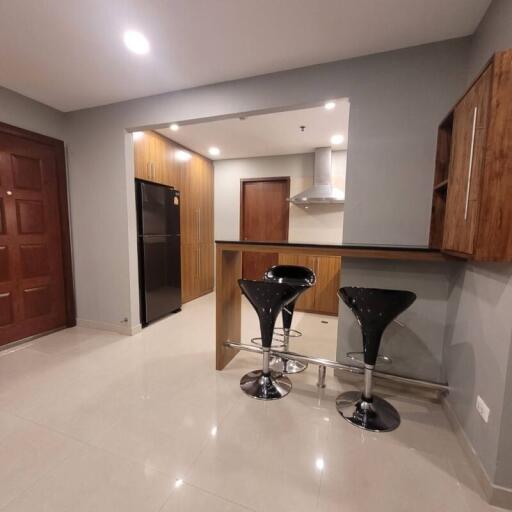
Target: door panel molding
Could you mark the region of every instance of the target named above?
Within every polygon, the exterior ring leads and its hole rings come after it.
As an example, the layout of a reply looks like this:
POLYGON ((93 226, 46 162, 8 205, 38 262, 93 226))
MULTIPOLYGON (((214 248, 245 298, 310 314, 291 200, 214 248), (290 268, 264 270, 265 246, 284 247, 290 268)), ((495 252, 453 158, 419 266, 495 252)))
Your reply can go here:
MULTIPOLYGON (((62 266, 64 293, 65 326, 70 327, 76 325, 76 316, 72 267, 67 181, 64 142, 60 140, 0 122, 0 136, 5 135, 22 139, 48 147, 52 152, 55 158, 56 195, 58 204, 54 205, 59 214, 60 224, 58 229, 60 236, 60 258, 62 266)), ((19 175, 17 178, 18 182, 12 184, 27 192, 40 190, 39 183, 41 176, 37 174, 37 169, 30 164, 30 158, 22 157, 15 165, 16 169, 20 170, 20 165, 30 172, 25 174, 25 183, 19 175)), ((36 293, 31 296, 33 312, 44 310, 42 299, 44 293, 36 293)), ((0 232, 1 237, 6 237, 5 230, 9 224, 4 215, 4 210, 2 210, 0 232)), ((6 300, 9 290, 0 290, 6 300)), ((36 273, 41 270, 34 267, 28 271, 36 273)), ((4 340, 0 339, 0 345, 4 344, 4 340)), ((11 262, 19 266, 20 262, 11 262)), ((33 243, 38 244, 37 239, 33 243)), ((38 235, 27 235, 34 237, 38 235)), ((9 339, 8 343, 14 341, 9 339)))

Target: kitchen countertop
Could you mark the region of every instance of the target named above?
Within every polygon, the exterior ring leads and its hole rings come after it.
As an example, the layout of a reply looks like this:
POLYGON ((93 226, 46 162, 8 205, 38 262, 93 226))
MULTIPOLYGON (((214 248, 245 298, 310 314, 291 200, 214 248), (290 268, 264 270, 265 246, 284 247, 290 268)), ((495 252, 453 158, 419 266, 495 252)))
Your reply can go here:
POLYGON ((300 253, 346 257, 407 260, 428 261, 435 261, 452 260, 453 258, 438 251, 423 247, 388 246, 382 245, 375 246, 369 245, 334 244, 330 243, 310 242, 266 241, 242 240, 216 240, 217 250, 234 250, 256 252, 273 252, 300 253))

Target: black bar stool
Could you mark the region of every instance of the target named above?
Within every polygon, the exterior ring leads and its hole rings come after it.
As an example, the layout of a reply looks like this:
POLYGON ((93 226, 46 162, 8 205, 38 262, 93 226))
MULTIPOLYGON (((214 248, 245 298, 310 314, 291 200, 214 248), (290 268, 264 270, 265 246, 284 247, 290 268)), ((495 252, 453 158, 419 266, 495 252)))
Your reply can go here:
MULTIPOLYGON (((282 311, 284 344, 282 349, 287 352, 289 348, 289 340, 290 336, 301 336, 302 334, 298 331, 291 329, 293 315, 297 298, 308 289, 314 285, 316 281, 315 273, 307 267, 291 265, 275 265, 268 269, 264 277, 265 280, 271 282, 284 283, 293 287, 297 290, 298 294, 296 299, 285 306, 282 311)), ((272 369, 289 374, 299 373, 307 368, 307 364, 299 361, 286 359, 277 356, 273 356, 270 365, 272 369)))
POLYGON ((413 292, 407 291, 350 287, 345 287, 338 290, 338 295, 352 311, 361 327, 363 342, 364 364, 364 390, 362 394, 356 391, 344 392, 336 398, 336 406, 339 413, 349 422, 363 429, 378 432, 390 431, 396 429, 400 423, 400 415, 389 402, 372 394, 372 378, 382 336, 385 329, 398 315, 404 311, 416 300, 416 296, 413 292))
POLYGON ((263 352, 263 365, 262 370, 254 370, 243 376, 240 382, 241 389, 247 394, 255 398, 265 400, 272 400, 281 398, 287 395, 291 389, 292 385, 291 381, 281 373, 271 370, 269 366, 270 352, 276 319, 284 306, 297 298, 299 292, 296 288, 283 283, 239 279, 238 283, 242 291, 258 314, 260 326, 263 352))

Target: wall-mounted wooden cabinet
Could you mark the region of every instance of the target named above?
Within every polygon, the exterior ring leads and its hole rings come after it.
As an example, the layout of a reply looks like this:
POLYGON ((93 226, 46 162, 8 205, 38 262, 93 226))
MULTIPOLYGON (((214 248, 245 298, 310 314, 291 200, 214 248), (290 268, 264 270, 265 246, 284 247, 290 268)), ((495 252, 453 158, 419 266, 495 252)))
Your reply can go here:
POLYGON ((479 261, 512 262, 512 50, 497 53, 439 127, 437 148, 430 237, 430 247, 479 261))
POLYGON ((182 302, 187 302, 212 291, 214 278, 213 273, 213 167, 212 161, 183 147, 155 132, 148 131, 134 141, 135 153, 135 177, 172 186, 180 190, 181 204, 180 212, 181 248, 182 302), (176 152, 185 149, 191 157, 186 161, 177 160, 176 152))
POLYGON ((296 309, 302 311, 332 315, 338 315, 338 305, 339 301, 337 295, 340 284, 340 280, 341 258, 334 256, 312 256, 311 255, 287 254, 279 254, 279 264, 288 265, 296 265, 308 267, 315 272, 317 281, 314 287, 303 293, 297 302, 296 309))

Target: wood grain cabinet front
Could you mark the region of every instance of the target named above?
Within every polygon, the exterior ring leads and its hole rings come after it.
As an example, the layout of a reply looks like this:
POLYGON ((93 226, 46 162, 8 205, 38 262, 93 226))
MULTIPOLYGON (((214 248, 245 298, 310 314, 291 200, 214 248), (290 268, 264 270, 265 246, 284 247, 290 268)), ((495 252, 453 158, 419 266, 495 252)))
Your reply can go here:
POLYGON ((334 315, 338 315, 338 299, 337 294, 340 284, 341 258, 334 256, 313 256, 298 254, 287 254, 279 254, 279 264, 304 266, 313 270, 317 280, 315 286, 303 293, 297 301, 296 308, 298 311, 302 311, 323 314, 334 315))
POLYGON ((512 119, 512 50, 497 53, 451 112, 439 127, 432 209, 430 246, 452 254, 479 261, 512 262, 512 119))
POLYGON ((181 270, 182 278, 182 301, 187 302, 213 290, 213 164, 211 160, 184 147, 158 133, 151 131, 145 131, 134 139, 135 177, 174 187, 180 191, 181 270), (178 158, 184 151, 189 155, 189 159, 178 158))

